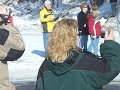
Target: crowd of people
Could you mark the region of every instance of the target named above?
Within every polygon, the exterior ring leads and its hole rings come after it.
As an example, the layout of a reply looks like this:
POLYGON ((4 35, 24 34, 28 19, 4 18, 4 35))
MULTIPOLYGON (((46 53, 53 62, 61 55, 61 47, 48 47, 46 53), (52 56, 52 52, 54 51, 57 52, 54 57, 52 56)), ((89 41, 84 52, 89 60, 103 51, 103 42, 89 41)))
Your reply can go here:
MULTIPOLYGON (((98 17, 99 15, 99 8, 97 2, 98 4, 98 1, 94 0, 90 0, 91 4, 92 4, 91 6, 84 2, 84 0, 80 0, 80 3, 82 3, 80 6, 81 10, 78 14, 77 16, 78 26, 78 31, 79 31, 78 35, 80 36, 79 47, 81 47, 85 50, 87 50, 95 54, 95 55, 99 55, 99 40, 101 35, 101 31, 102 27, 105 27, 105 25, 102 25, 98 17), (88 45, 88 39, 90 35, 90 45, 88 45)), ((52 3, 48 0, 47 0, 44 2, 44 6, 43 8, 40 12, 40 19, 43 29, 42 28, 43 35, 43 39, 45 51, 45 53, 48 45, 48 39, 56 22, 56 21, 58 18, 54 16, 53 12, 52 11, 52 3)), ((110 0, 112 13, 111 15, 112 17, 116 16, 116 4, 117 0, 110 0)), ((106 0, 102 1, 99 2, 104 2, 106 1, 106 0)))
POLYGON ((101 29, 102 25, 101 25, 98 17, 99 15, 99 11, 98 6, 94 4, 93 6, 92 4, 92 9, 90 13, 87 13, 88 10, 87 5, 88 7, 87 3, 82 3, 81 6, 81 13, 80 11, 77 17, 78 23, 78 29, 80 38, 80 42, 79 47, 81 47, 85 50, 87 50, 95 54, 96 55, 98 55, 98 51, 100 51, 98 49, 99 39, 101 35, 101 29), (91 42, 89 46, 88 45, 88 37, 90 34, 91 42))
MULTIPOLYGON (((38 72, 35 90, 98 90, 102 88, 102 87, 110 82, 119 74, 120 70, 120 45, 116 41, 115 43, 115 38, 113 32, 115 32, 111 29, 109 29, 109 32, 105 32, 104 43, 100 45, 100 57, 96 56, 98 55, 99 47, 98 45, 101 34, 101 28, 105 26, 98 18, 99 14, 99 8, 97 4, 93 3, 91 9, 88 4, 84 2, 81 2, 80 6, 81 10, 76 17, 77 17, 77 20, 70 18, 63 18, 62 20, 56 21, 60 18, 59 17, 55 17, 52 11, 52 5, 51 1, 47 0, 44 2, 44 6, 43 8, 40 12, 40 19, 42 27, 43 37, 45 52, 46 52, 45 59, 40 67, 39 71, 38 72), (90 36, 90 44, 88 47, 88 36, 90 36)), ((15 88, 11 82, 9 82, 7 61, 14 61, 21 57, 25 50, 25 45, 23 41, 23 39, 19 31, 14 27, 10 9, 3 5, 1 5, 0 8, 0 37, 1 35, 0 42, 0 53, 1 51, 0 58, 0 90, 15 90, 15 88)), ((116 16, 116 4, 117 0, 110 0, 112 11, 112 17, 116 16)))
MULTIPOLYGON (((80 41, 79 46, 83 48, 85 50, 87 50, 95 54, 95 55, 99 55, 99 40, 101 36, 102 27, 105 27, 105 23, 103 24, 99 19, 99 8, 95 2, 97 1, 93 0, 92 1, 93 3, 90 10, 88 7, 89 5, 86 3, 82 3, 81 8, 81 12, 79 12, 77 16, 78 24, 78 28, 80 39, 80 41), (90 42, 91 40, 89 47, 88 44, 88 37, 90 34, 90 42)), ((112 15, 110 16, 115 17, 116 15, 116 4, 117 0, 110 0, 111 5, 112 15)), ((104 1, 105 3, 105 0, 104 1)))

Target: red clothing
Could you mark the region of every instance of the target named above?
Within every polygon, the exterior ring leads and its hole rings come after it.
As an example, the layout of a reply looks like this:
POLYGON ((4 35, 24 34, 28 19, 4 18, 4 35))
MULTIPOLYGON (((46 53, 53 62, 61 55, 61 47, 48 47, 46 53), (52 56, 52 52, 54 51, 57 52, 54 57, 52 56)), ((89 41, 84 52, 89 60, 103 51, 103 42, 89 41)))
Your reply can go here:
POLYGON ((13 17, 11 15, 10 18, 8 20, 12 25, 13 23, 13 17))
MULTIPOLYGON (((90 15, 88 17, 88 28, 90 35, 95 36, 94 29, 94 25, 95 21, 93 17, 90 15)), ((95 25, 96 37, 102 36, 101 35, 101 26, 99 20, 95 25)))

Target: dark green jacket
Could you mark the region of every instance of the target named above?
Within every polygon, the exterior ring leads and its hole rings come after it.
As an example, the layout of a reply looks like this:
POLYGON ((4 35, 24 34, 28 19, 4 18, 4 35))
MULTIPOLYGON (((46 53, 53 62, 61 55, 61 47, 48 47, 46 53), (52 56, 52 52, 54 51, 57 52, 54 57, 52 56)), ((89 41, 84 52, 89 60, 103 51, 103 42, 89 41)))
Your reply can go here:
POLYGON ((100 52, 101 52, 102 58, 100 58, 96 56, 91 53, 86 51, 82 51, 78 49, 73 51, 70 56, 66 59, 64 63, 54 63, 50 61, 52 60, 45 60, 41 66, 39 70, 36 85, 36 89, 34 90, 97 90, 101 88, 103 87, 101 86, 108 84, 112 80, 119 74, 120 68, 120 46, 117 42, 111 41, 105 41, 104 44, 101 45, 100 52))

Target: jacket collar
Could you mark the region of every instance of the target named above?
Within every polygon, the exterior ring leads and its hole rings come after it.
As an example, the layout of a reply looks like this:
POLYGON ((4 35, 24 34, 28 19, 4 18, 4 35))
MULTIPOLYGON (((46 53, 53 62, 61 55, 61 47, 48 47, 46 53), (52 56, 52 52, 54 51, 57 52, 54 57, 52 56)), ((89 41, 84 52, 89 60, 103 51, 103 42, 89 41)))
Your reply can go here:
POLYGON ((52 62, 50 59, 46 61, 48 61, 48 66, 49 70, 53 72, 54 74, 58 75, 62 75, 70 71, 75 65, 83 55, 83 51, 81 50, 74 50, 76 51, 73 50, 72 52, 66 60, 62 63, 58 63, 52 62))

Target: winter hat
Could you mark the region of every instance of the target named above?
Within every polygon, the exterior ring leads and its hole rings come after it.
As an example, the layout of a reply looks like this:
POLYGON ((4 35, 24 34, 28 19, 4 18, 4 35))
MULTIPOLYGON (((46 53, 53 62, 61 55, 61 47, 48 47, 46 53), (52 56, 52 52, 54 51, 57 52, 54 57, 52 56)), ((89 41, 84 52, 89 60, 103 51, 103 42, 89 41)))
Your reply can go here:
POLYGON ((46 6, 47 6, 53 3, 50 2, 52 1, 46 0, 44 4, 46 6))

